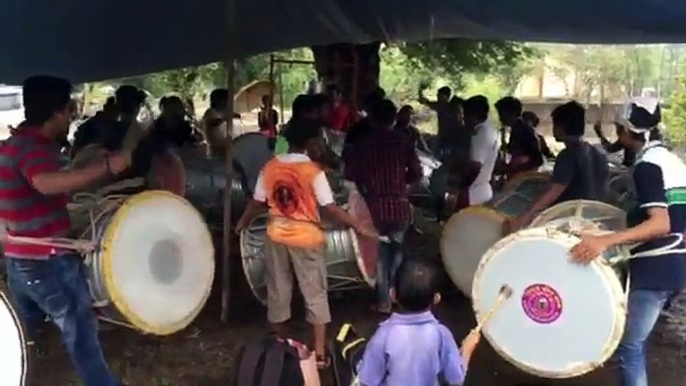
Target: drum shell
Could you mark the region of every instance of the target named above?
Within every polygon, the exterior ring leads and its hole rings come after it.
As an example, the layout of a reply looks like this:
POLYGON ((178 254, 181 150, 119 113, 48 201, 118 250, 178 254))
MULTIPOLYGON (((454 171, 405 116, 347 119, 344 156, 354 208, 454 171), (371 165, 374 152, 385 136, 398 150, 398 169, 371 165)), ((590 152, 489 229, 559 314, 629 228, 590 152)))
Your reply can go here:
MULTIPOLYGON (((34 352, 32 347, 29 343, 26 327, 22 321, 22 317, 12 301, 8 293, 0 291, 0 319, 2 330, 0 333, 0 341, 11 346, 0 346, 0 350, 9 351, 13 349, 17 350, 16 354, 20 356, 19 364, 20 368, 9 367, 5 369, 12 371, 10 374, 0 371, 0 384, 10 386, 28 386, 32 384, 32 364, 34 357, 34 352), (15 339, 20 347, 17 347, 13 345, 15 339)), ((7 362, 0 363, 0 370, 5 366, 12 365, 15 357, 11 356, 7 362)))
MULTIPOLYGON (((350 229, 342 229, 329 226, 324 228, 326 244, 324 250, 325 259, 327 270, 328 292, 368 288, 373 285, 373 281, 365 277, 358 263, 360 252, 356 233, 350 229)), ((244 272, 249 285, 256 298, 266 305, 266 286, 264 282, 264 276, 266 272, 264 244, 266 240, 266 228, 268 220, 268 215, 264 214, 257 217, 248 228, 241 233, 240 238, 241 252, 244 272)))

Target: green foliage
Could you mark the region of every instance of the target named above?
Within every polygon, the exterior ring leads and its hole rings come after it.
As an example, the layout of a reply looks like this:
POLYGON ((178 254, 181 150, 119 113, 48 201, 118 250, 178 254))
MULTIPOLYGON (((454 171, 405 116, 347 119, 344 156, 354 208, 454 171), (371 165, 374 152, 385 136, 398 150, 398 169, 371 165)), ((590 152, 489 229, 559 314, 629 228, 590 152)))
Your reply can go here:
POLYGON ((668 107, 663 113, 663 120, 666 127, 667 138, 671 146, 686 146, 686 78, 682 75, 678 80, 675 90, 669 99, 668 107))

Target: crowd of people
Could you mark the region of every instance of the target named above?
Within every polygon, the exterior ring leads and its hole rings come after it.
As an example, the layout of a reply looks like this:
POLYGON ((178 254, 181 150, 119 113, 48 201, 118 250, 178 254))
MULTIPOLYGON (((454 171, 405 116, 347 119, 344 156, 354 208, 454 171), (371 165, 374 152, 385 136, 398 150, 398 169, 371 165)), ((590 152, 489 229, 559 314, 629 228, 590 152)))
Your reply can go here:
MULTIPOLYGON (((462 384, 471 354, 481 338, 476 330, 469 334, 459 350, 450 331, 436 320, 430 310, 439 300, 436 268, 422 258, 404 259, 404 239, 414 220, 407 187, 423 176, 416 150, 431 152, 452 167, 451 173, 472 175, 466 189, 460 185, 461 207, 486 203, 493 197, 494 176, 510 177, 540 168, 546 158, 556 157, 551 186, 525 214, 504 223, 505 234, 526 226, 538 212, 556 203, 579 199, 604 201, 609 171, 605 155, 584 140, 586 118, 584 106, 574 101, 558 106, 551 114, 555 139, 566 146, 555 157, 535 130, 539 117, 523 111, 522 102, 509 96, 494 103, 501 124, 510 129, 507 140, 489 119, 490 103, 485 96, 455 97, 449 88, 440 88, 436 101, 429 101, 419 92, 419 102, 437 112, 438 140, 428 145, 414 124, 412 106, 398 107, 378 88, 363 100, 361 114, 347 105, 339 89, 331 85, 324 94, 298 96, 293 103, 293 116, 280 132, 275 125, 278 119, 267 97, 259 117, 260 132, 274 139, 275 156, 264 166, 258 178, 251 201, 235 228, 239 231, 247 227, 261 210, 269 211, 265 252, 268 319, 278 337, 288 338, 294 276, 304 298, 318 367, 325 370, 331 362, 326 343, 326 327, 330 322, 322 216, 356 231, 361 237, 379 241, 376 312, 389 316, 371 339, 358 369, 362 386, 410 384, 415 385, 462 384), (369 207, 374 226, 362 222, 337 205, 325 172, 342 167, 345 179, 353 183, 369 207), (345 143, 340 154, 335 154, 325 141, 327 131, 345 133, 345 143)), ((157 154, 173 154, 175 149, 204 140, 210 148, 220 147, 226 137, 227 91, 214 90, 199 134, 186 121, 182 100, 173 96, 161 99, 161 114, 130 157, 123 147, 145 97, 135 86, 121 86, 101 111, 80 127, 70 150, 72 159, 92 145, 106 150, 105 156, 77 169, 65 169, 62 149, 72 117, 71 84, 62 79, 38 75, 24 81, 25 123, 0 148, 0 215, 9 236, 56 238, 66 236, 70 227, 67 209, 68 194, 88 187, 99 180, 148 175, 157 154)), ((634 252, 659 251, 657 257, 633 260, 628 264, 631 277, 626 332, 617 352, 620 378, 623 386, 647 386, 645 343, 662 307, 686 285, 686 254, 681 235, 686 227, 686 166, 656 140, 655 128, 660 124, 660 104, 642 99, 631 101, 628 115, 617 121, 618 144, 611 148, 636 157, 632 165, 637 205, 629 217, 633 221, 627 230, 596 237, 586 237, 570 251, 575 261, 585 265, 618 244, 639 243, 634 252)), ((18 243, 4 239, 10 291, 30 329, 46 315, 60 328, 66 346, 84 384, 104 386, 121 384, 108 368, 98 341, 96 321, 80 257, 63 249, 18 243)))

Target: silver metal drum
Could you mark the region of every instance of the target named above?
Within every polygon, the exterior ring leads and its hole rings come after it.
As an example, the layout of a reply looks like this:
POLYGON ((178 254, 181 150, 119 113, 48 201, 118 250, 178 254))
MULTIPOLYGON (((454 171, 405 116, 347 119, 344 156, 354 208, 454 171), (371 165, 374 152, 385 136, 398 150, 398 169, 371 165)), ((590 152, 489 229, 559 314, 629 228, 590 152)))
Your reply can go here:
POLYGON ((24 326, 14 306, 9 297, 4 292, 0 291, 0 385, 7 386, 25 386, 29 385, 30 365, 31 354, 30 347, 24 326))
MULTIPOLYGON (((325 256, 329 291, 340 291, 369 288, 374 285, 375 279, 368 275, 364 265, 361 248, 358 242, 358 237, 352 229, 344 229, 329 227, 326 231, 326 239, 325 256)), ((261 303, 266 304, 267 292, 264 276, 266 272, 264 244, 267 236, 266 231, 268 215, 264 214, 257 217, 248 228, 241 232, 240 239, 240 246, 244 272, 248 283, 254 295, 261 303)))
POLYGON ((325 143, 337 156, 341 157, 343 153, 345 142, 346 133, 336 131, 329 129, 323 129, 323 135, 325 143))
POLYGON ((418 197, 420 196, 429 197, 432 195, 431 190, 431 182, 432 174, 441 167, 441 162, 430 154, 417 150, 417 154, 422 168, 422 178, 410 187, 410 195, 418 197))

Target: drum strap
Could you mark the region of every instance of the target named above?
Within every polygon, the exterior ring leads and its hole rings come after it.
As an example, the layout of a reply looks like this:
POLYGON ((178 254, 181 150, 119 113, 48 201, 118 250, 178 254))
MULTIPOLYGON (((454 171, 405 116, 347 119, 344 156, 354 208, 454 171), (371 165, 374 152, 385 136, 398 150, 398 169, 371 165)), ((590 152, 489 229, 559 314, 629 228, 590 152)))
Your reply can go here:
POLYGON ((279 386, 284 363, 284 351, 278 347, 276 342, 274 342, 268 346, 265 358, 264 370, 262 376, 260 386, 279 386))
POLYGON ((248 385, 250 386, 254 385, 254 381, 259 360, 263 352, 263 346, 259 345, 248 345, 245 349, 241 362, 238 377, 238 385, 248 385))

